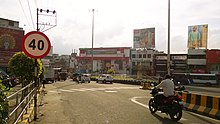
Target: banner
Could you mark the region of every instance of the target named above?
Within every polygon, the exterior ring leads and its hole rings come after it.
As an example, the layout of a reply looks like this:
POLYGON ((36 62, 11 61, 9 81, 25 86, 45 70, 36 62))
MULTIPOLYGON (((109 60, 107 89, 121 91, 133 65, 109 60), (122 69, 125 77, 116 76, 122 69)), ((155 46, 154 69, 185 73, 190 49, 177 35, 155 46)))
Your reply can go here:
POLYGON ((207 44, 208 32, 208 24, 204 24, 206 25, 197 25, 189 26, 188 29, 188 47, 189 49, 202 48, 207 48, 207 44))
POLYGON ((134 48, 155 48, 155 28, 147 28, 143 29, 134 29, 133 45, 134 48))

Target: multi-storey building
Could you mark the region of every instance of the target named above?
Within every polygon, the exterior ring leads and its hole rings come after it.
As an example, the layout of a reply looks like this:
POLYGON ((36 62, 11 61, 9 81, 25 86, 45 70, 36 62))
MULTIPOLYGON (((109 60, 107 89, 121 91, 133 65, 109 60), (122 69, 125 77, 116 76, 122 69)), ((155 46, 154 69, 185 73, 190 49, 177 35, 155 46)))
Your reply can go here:
POLYGON ((188 67, 188 72, 193 73, 207 73, 206 66, 206 51, 208 50, 204 49, 188 49, 188 57, 187 61, 188 67))
POLYGON ((6 19, 0 18, 0 68, 4 69, 5 71, 8 66, 8 62, 9 60, 14 54, 16 52, 22 51, 22 45, 21 47, 22 38, 24 35, 24 31, 23 29, 19 27, 19 23, 18 21, 14 21, 6 19))
POLYGON ((216 49, 210 49, 212 50, 207 50, 206 53, 206 60, 207 68, 207 72, 210 73, 220 74, 220 50, 216 49))
POLYGON ((116 74, 117 73, 128 73, 129 69, 129 65, 130 49, 132 48, 128 47, 107 47, 103 48, 93 48, 93 55, 92 52, 92 48, 80 48, 79 51, 79 56, 76 57, 78 64, 78 68, 80 72, 92 72, 93 69, 93 72, 101 73, 105 73, 110 69, 114 70, 116 74))
MULTIPOLYGON (((170 54, 170 70, 171 74, 174 73, 186 73, 187 71, 187 54, 170 54)), ((154 65, 155 75, 158 76, 163 76, 168 73, 167 66, 167 54, 158 54, 154 56, 154 65)))
POLYGON ((156 50, 152 49, 131 49, 131 59, 130 68, 131 66, 130 70, 132 75, 136 75, 138 70, 139 71, 143 72, 142 73, 142 74, 147 75, 152 75, 154 74, 153 63, 153 56, 156 54, 163 53, 156 50))

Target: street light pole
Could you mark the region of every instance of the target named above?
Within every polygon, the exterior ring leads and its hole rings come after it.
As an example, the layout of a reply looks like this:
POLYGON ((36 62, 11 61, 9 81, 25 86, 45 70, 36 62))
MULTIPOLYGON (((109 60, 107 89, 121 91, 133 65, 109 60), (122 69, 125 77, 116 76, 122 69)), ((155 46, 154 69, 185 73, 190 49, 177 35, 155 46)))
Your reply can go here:
POLYGON ((92 59, 91 64, 92 62, 91 66, 91 70, 92 72, 90 73, 93 73, 93 58, 94 60, 93 55, 93 49, 94 35, 94 11, 96 10, 92 9, 92 54, 91 52, 92 56, 92 59))
POLYGON ((170 0, 168 0, 168 45, 167 58, 167 72, 170 76, 170 0))

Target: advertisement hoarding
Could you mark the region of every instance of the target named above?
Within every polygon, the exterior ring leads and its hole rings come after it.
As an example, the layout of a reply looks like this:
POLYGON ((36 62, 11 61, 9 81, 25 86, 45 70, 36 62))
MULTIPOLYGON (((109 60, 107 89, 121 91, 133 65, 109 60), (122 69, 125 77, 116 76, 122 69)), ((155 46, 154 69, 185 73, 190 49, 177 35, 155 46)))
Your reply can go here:
POLYGON ((134 32, 133 41, 133 47, 136 48, 155 48, 155 28, 146 28, 144 29, 134 29, 133 34, 134 32))
POLYGON ((188 47, 189 49, 193 49, 198 48, 196 49, 203 48, 207 48, 207 44, 208 32, 208 24, 203 24, 205 25, 197 25, 189 26, 188 29, 188 47))

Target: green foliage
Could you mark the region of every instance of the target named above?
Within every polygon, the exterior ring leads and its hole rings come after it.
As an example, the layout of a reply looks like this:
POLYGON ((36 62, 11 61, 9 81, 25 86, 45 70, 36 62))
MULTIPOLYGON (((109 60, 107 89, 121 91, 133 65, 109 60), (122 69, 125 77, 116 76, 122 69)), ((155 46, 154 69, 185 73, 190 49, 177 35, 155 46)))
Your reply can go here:
MULTIPOLYGON (((23 80, 31 81, 35 79, 35 74, 34 70, 35 66, 35 60, 26 56, 23 52, 19 52, 15 53, 8 63, 9 67, 10 74, 11 74, 22 79, 23 80)), ((42 60, 37 60, 37 64, 38 72, 37 76, 39 77, 43 71, 43 65, 41 61, 42 60)))
POLYGON ((8 123, 6 121, 8 117, 9 113, 8 114, 9 109, 9 105, 8 103, 6 89, 9 89, 5 86, 4 86, 2 82, 3 82, 2 76, 0 79, 0 124, 4 124, 8 123))
POLYGON ((114 74, 116 72, 112 69, 110 69, 106 72, 109 74, 114 74))

